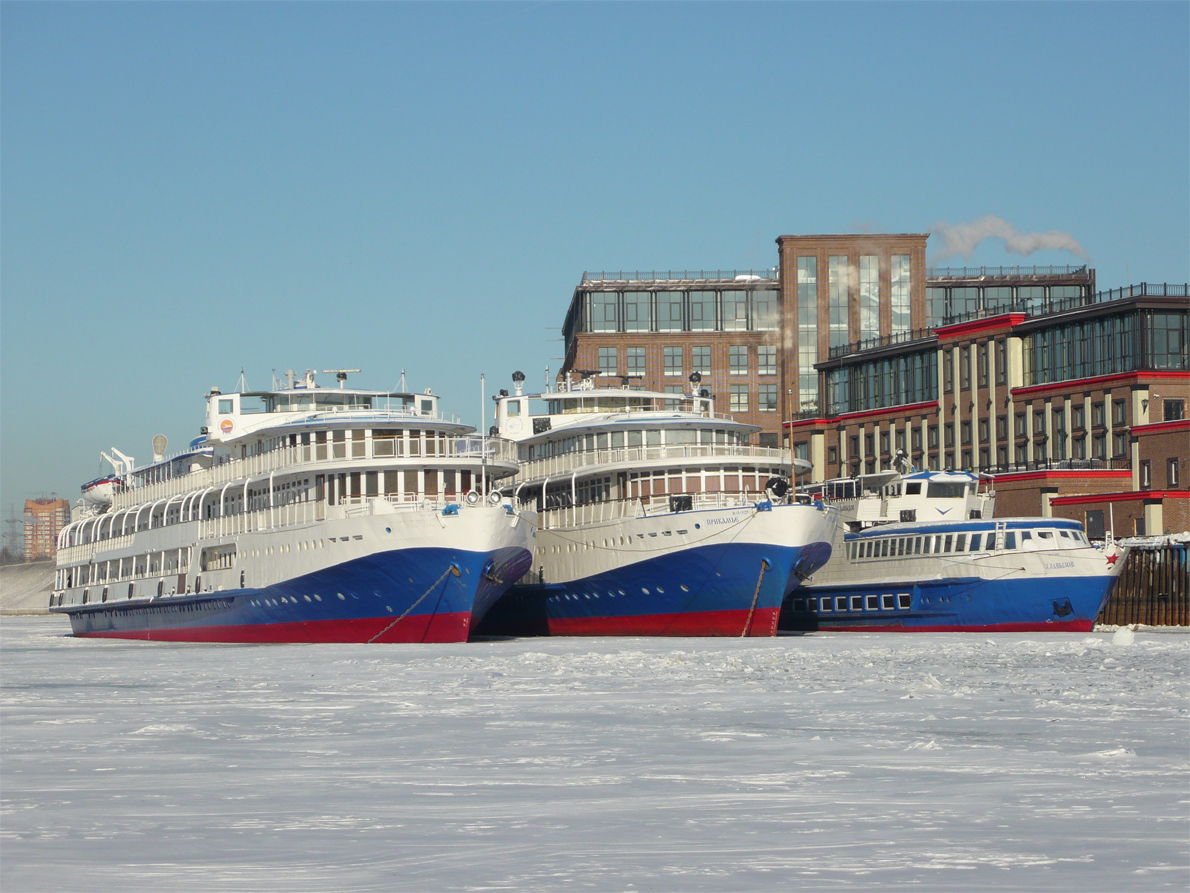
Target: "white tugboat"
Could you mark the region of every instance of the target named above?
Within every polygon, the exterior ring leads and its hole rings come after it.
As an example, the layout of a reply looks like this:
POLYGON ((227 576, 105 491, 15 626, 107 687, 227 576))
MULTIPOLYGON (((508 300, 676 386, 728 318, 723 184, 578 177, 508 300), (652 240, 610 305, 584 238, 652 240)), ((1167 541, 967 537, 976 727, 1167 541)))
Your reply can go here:
POLYGON ((60 533, 57 574, 49 610, 69 615, 75 635, 183 641, 256 642, 464 642, 478 619, 531 564, 536 521, 495 489, 495 482, 516 473, 515 447, 507 442, 475 435, 473 428, 440 414, 435 394, 346 388, 347 370, 331 370, 339 387, 321 388, 311 370, 268 391, 208 392, 204 434, 175 456, 166 456, 163 436, 154 441, 154 461, 140 466, 117 451, 116 473, 84 486, 87 507, 60 533))

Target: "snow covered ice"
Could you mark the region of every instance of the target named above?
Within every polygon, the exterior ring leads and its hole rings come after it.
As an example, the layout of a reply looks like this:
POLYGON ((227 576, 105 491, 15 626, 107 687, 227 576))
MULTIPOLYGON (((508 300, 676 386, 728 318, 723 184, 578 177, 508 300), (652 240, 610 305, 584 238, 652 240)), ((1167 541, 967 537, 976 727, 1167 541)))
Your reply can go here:
POLYGON ((759 639, 527 639, 424 646, 226 646, 75 640, 61 618, 5 618, 2 628, 2 719, 0 885, 6 893, 41 890, 741 890, 802 889, 1068 890, 1185 889, 1190 882, 1190 635, 1172 631, 1078 634, 849 634, 759 639))

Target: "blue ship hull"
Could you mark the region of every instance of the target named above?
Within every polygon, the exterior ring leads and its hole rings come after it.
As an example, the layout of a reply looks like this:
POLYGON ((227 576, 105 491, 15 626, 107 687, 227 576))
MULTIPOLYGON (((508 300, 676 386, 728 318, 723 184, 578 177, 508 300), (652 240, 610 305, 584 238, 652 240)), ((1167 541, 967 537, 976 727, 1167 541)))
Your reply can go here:
POLYGON ((1046 577, 987 580, 975 576, 934 581, 818 586, 802 588, 785 601, 779 625, 782 630, 947 631, 1090 631, 1118 576, 1105 574, 1100 576, 1046 577))
POLYGON ((794 547, 757 543, 729 543, 684 549, 565 583, 516 585, 489 612, 475 632, 486 635, 775 636, 781 601, 801 581, 797 573, 810 574, 829 558, 831 548, 822 543, 794 547))
POLYGON ((476 622, 532 564, 531 552, 519 546, 482 552, 437 548, 401 549, 381 552, 258 589, 241 589, 121 603, 114 602, 61 609, 70 614, 74 635, 178 641, 233 642, 465 642, 476 622))

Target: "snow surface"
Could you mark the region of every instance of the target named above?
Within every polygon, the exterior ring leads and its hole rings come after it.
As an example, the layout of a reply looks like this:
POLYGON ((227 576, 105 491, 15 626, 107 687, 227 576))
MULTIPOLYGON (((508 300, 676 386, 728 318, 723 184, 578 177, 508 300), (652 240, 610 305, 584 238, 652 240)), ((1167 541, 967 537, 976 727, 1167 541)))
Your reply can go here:
POLYGON ((60 617, 5 618, 1 630, 0 886, 7 893, 38 890, 754 890, 791 889, 1078 890, 1185 889, 1190 883, 1190 636, 1183 632, 1067 634, 822 634, 774 639, 520 639, 448 645, 217 646, 74 640, 60 617))

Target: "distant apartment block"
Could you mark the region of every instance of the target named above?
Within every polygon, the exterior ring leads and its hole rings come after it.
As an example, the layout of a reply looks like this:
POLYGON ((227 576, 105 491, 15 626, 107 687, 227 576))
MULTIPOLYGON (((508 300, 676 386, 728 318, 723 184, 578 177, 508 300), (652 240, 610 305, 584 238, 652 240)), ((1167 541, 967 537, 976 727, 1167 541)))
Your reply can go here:
POLYGON ((53 559, 56 555, 57 538, 60 531, 70 520, 70 504, 66 499, 41 498, 26 500, 24 512, 24 552, 26 561, 53 559))

